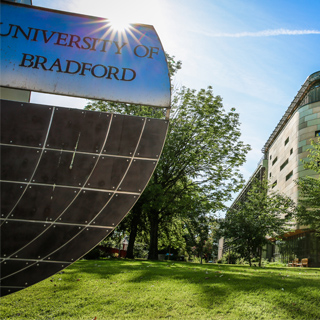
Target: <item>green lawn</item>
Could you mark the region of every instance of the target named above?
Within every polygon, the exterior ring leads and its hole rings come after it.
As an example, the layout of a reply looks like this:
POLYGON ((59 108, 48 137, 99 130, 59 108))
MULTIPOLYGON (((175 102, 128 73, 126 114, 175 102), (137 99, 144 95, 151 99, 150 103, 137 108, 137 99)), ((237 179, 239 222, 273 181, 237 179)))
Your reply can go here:
POLYGON ((242 266, 207 264, 203 265, 179 262, 159 262, 124 260, 103 260, 89 261, 81 260, 56 275, 22 291, 1 298, 1 319, 74 319, 78 320, 130 319, 248 319, 320 319, 320 269, 304 268, 277 268, 271 267, 261 268, 242 266))

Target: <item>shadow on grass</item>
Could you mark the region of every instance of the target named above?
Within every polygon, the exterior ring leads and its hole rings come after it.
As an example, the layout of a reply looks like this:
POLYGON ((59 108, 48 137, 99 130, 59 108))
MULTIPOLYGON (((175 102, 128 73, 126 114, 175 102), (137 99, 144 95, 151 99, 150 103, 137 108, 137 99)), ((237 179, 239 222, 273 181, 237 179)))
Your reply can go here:
POLYGON ((169 283, 178 283, 191 286, 194 290, 192 298, 197 300, 197 304, 204 308, 209 310, 216 306, 227 309, 234 304, 235 307, 253 305, 257 308, 263 303, 267 304, 269 309, 276 314, 278 309, 284 310, 292 318, 297 318, 299 314, 304 316, 298 319, 320 319, 320 313, 316 305, 320 300, 320 269, 312 269, 278 268, 274 267, 258 268, 246 266, 205 264, 207 265, 168 261, 163 262, 157 261, 119 260, 101 260, 89 261, 81 260, 67 268, 63 274, 57 274, 51 278, 52 284, 49 294, 70 291, 70 297, 81 286, 86 286, 82 281, 82 277, 86 281, 94 280, 101 281, 105 280, 104 286, 112 286, 112 280, 117 279, 120 291, 122 281, 136 285, 150 287, 151 283, 165 281, 169 283), (60 276, 64 280, 59 284, 60 276))

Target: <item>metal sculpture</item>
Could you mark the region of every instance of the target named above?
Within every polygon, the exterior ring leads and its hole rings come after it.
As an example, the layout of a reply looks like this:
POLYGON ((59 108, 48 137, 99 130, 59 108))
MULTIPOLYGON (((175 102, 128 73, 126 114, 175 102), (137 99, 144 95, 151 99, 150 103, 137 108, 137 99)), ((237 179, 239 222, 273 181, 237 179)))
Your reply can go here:
POLYGON ((108 235, 119 223, 133 206, 146 186, 158 162, 167 133, 168 121, 163 120, 99 112, 1 100, 1 267, 1 294, 5 295, 20 290, 44 279, 66 267, 84 255, 108 235))

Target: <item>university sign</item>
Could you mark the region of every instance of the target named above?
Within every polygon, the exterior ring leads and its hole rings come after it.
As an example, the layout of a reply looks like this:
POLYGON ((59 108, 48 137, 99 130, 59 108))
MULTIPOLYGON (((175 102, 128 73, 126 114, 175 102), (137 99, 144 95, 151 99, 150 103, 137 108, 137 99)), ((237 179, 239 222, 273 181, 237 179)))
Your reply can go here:
POLYGON ((13 95, 0 101, 1 206, 0 211, 0 296, 14 293, 57 273, 82 257, 110 234, 133 207, 146 187, 158 163, 165 141, 169 125, 170 81, 165 53, 153 26, 132 25, 122 31, 116 29, 108 20, 1 1, 1 79, 0 86, 13 95), (147 105, 167 108, 166 119, 159 119, 20 102, 15 93, 28 90, 95 99, 147 105))
POLYGON ((4 2, 1 2, 1 86, 50 93, 96 99, 116 101, 162 107, 170 107, 170 82, 167 63, 164 51, 156 32, 152 26, 132 24, 121 31, 116 29, 109 20, 93 17, 4 2))

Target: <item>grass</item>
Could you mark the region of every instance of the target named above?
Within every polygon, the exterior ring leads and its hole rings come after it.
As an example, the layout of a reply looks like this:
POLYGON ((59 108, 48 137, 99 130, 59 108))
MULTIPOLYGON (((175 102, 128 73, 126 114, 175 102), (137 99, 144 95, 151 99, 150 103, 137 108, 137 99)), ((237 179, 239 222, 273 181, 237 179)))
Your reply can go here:
POLYGON ((313 320, 320 319, 320 269, 310 268, 286 268, 272 267, 260 268, 245 266, 206 264, 203 265, 179 262, 166 262, 123 260, 103 260, 89 261, 81 260, 59 273, 29 288, 1 298, 0 319, 74 319, 78 320, 135 319, 243 319, 308 319, 313 320))

